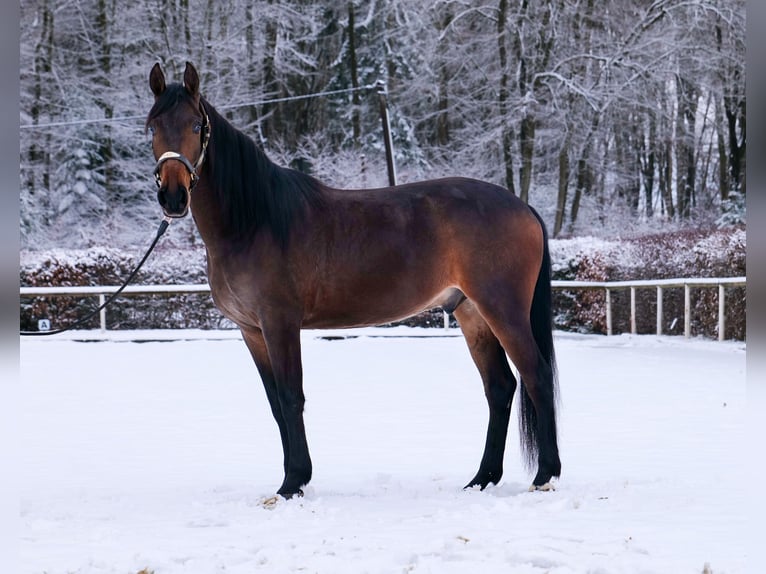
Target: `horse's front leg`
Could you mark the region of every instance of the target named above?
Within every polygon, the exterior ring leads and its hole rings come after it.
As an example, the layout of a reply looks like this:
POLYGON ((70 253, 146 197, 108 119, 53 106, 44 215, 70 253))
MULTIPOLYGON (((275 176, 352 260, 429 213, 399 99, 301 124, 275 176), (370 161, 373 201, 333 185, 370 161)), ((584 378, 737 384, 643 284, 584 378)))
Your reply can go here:
MULTIPOLYGON (((305 399, 303 391, 300 340, 300 331, 298 327, 292 328, 282 324, 269 326, 264 325, 263 333, 274 382, 273 386, 281 413, 282 421, 280 425, 285 455, 285 478, 277 493, 288 499, 295 495, 303 495, 301 488, 310 481, 312 473, 312 466, 307 443, 303 415, 305 399)), ((275 418, 280 422, 275 412, 275 418)))
POLYGON ((286 475, 289 456, 289 442, 287 428, 279 401, 276 382, 264 338, 260 329, 241 329, 243 337, 259 372, 273 416, 278 426, 283 449, 283 467, 286 475))

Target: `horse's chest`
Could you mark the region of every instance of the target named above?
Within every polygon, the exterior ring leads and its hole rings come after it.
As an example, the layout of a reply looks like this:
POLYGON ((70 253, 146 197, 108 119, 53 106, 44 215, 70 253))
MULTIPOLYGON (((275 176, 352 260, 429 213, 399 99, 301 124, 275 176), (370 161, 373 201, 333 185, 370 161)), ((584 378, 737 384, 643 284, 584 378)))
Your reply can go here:
POLYGON ((240 325, 248 314, 243 312, 242 306, 230 295, 232 294, 220 290, 211 289, 211 292, 214 303, 220 312, 228 319, 240 325))
POLYGON ((240 326, 253 326, 260 327, 262 320, 271 310, 288 307, 292 309, 301 308, 300 297, 290 276, 281 269, 262 270, 251 261, 228 261, 224 267, 208 264, 208 277, 214 302, 218 308, 226 317, 240 326))
POLYGON ((261 300, 257 283, 253 281, 243 283, 223 274, 217 273, 210 271, 209 272, 209 281, 213 300, 216 306, 226 318, 242 327, 251 326, 259 327, 261 322, 259 301, 261 300))

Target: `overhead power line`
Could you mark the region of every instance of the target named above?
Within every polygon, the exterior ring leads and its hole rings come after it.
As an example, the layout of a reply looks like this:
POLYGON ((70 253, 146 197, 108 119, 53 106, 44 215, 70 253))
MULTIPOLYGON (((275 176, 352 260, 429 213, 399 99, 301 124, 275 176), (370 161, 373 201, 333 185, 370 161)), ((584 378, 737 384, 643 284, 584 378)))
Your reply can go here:
MULTIPOLYGON (((358 87, 326 91, 322 92, 271 99, 216 106, 217 109, 230 109, 275 103, 279 103, 354 92, 361 91, 373 90, 377 88, 377 84, 369 84, 367 85, 358 87)), ((121 116, 110 118, 87 119, 77 120, 60 121, 36 124, 28 124, 20 125, 20 129, 43 129, 47 128, 79 125, 112 123, 126 121, 132 121, 145 119, 146 115, 141 115, 121 116)))

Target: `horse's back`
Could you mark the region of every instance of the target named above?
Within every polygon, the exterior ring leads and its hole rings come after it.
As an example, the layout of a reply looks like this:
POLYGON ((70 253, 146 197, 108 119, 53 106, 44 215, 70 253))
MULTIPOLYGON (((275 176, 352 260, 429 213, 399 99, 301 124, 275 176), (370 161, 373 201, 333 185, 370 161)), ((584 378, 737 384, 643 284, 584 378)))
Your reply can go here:
POLYGON ((402 248, 440 251, 440 257, 480 259, 490 257, 500 264, 509 256, 516 261, 529 253, 538 267, 542 251, 542 228, 539 220, 530 207, 505 188, 488 182, 462 177, 451 177, 362 192, 367 209, 360 209, 369 216, 370 228, 374 234, 375 221, 381 218, 397 222, 402 248))
POLYGON ((507 226, 524 221, 538 225, 529 207, 505 188, 491 183, 465 177, 451 177, 404 184, 393 187, 357 190, 328 190, 332 195, 331 210, 336 209, 336 218, 348 222, 358 219, 367 221, 365 228, 375 233, 381 225, 399 226, 403 229, 407 225, 433 233, 440 229, 451 228, 452 233, 460 228, 472 236, 489 229, 504 236, 512 230, 507 226))

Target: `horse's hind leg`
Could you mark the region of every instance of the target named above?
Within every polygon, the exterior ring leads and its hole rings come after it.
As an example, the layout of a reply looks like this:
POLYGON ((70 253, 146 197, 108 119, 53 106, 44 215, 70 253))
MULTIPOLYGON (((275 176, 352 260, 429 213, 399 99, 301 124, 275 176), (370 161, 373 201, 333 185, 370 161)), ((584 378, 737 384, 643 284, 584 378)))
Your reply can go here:
POLYGON ((487 324, 469 299, 455 309, 454 314, 464 334, 471 355, 481 376, 489 408, 489 421, 484 451, 478 472, 474 478, 467 484, 466 488, 478 486, 483 490, 489 483, 497 484, 503 473, 503 460, 512 401, 517 383, 508 363, 504 349, 487 324))
POLYGON ((532 465, 536 460, 538 468, 532 487, 546 489, 551 478, 560 476, 561 464, 558 451, 555 412, 554 376, 552 367, 542 355, 535 340, 529 321, 520 310, 525 308, 521 305, 504 307, 498 306, 491 308, 477 304, 478 308, 519 372, 524 391, 521 396, 522 426, 522 447, 528 464, 532 465))

